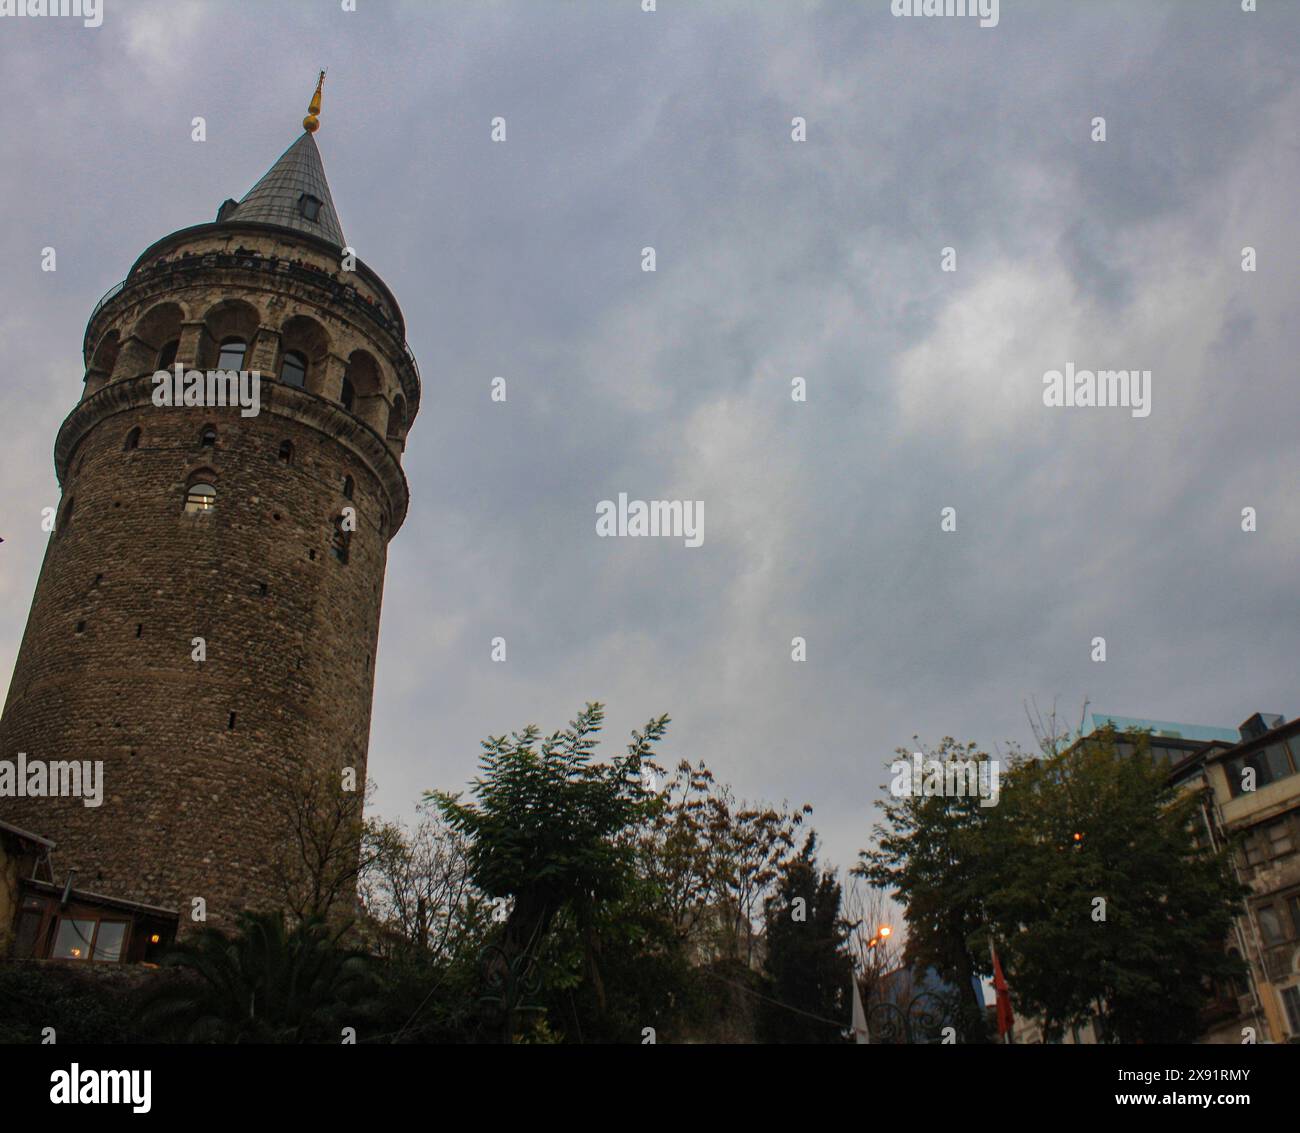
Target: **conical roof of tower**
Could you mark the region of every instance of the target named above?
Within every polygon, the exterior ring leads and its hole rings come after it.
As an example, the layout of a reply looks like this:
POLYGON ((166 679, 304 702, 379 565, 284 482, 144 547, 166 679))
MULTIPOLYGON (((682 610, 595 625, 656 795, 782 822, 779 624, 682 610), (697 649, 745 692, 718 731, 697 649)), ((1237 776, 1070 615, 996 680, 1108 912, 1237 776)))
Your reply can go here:
POLYGON ((236 206, 221 216, 223 222, 263 223, 293 229, 326 239, 341 248, 345 246, 345 240, 325 175, 319 150, 312 132, 304 132, 282 155, 236 206), (311 219, 312 205, 304 198, 313 198, 320 203, 315 219, 311 219))

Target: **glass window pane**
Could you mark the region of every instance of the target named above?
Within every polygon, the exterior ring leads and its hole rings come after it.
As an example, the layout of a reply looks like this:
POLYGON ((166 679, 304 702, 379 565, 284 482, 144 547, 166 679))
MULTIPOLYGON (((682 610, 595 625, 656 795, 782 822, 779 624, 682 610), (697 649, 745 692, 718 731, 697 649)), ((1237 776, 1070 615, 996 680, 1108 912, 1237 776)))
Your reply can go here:
POLYGON ((205 512, 212 509, 215 505, 216 490, 212 485, 205 483, 196 483, 187 492, 184 511, 189 512, 205 512))
POLYGON ((60 920, 54 948, 50 958, 57 959, 88 960, 90 956, 92 938, 95 926, 95 921, 65 918, 60 920))
POLYGON ((242 368, 247 347, 246 343, 239 339, 232 339, 222 343, 216 368, 222 370, 231 369, 238 370, 242 368))
POLYGON ((1265 756, 1266 752, 1262 750, 1251 753, 1245 757, 1245 766, 1254 769, 1256 777, 1255 785, 1257 790, 1262 788, 1272 783, 1275 777, 1265 756))
POLYGON ((1258 919, 1261 933, 1266 944, 1277 943, 1283 939, 1281 924, 1277 909, 1273 906, 1263 906, 1258 911, 1258 919))
POLYGON ((296 352, 291 352, 285 355, 282 366, 280 378, 283 383, 301 388, 305 385, 305 376, 306 370, 305 359, 296 352))
POLYGON ((1285 745, 1278 742, 1264 749, 1263 758, 1270 770, 1271 780, 1275 781, 1291 774, 1291 768, 1285 745))
POLYGON ((101 921, 95 938, 93 959, 97 961, 115 962, 120 961, 127 922, 101 921))
POLYGON ((1292 1034, 1300 1034, 1300 987, 1293 986, 1283 990, 1282 994, 1292 1034))

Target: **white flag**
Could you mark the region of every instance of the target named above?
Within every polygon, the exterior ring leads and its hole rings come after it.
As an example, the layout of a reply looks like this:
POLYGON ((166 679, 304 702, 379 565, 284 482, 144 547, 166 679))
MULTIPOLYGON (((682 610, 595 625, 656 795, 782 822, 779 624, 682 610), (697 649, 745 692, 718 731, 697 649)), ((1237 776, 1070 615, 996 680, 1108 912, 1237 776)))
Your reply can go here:
POLYGON ((852 976, 852 1027, 856 1044, 870 1044, 870 1037, 856 976, 852 976))

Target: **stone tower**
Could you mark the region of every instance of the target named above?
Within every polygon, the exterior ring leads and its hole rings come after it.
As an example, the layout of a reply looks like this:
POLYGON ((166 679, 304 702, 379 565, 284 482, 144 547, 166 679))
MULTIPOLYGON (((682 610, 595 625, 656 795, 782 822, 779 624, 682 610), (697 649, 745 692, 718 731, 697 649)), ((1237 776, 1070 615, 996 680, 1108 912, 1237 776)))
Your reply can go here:
POLYGON ((194 896, 205 898, 210 924, 225 925, 239 908, 282 906, 277 861, 291 839, 283 809, 272 801, 277 788, 315 767, 336 783, 341 766, 355 767, 357 792, 364 788, 377 639, 388 543, 407 515, 408 491, 401 464, 406 434, 419 406, 420 382, 397 303, 381 279, 347 249, 316 144, 320 86, 302 134, 240 202, 226 200, 214 221, 176 231, 149 247, 91 313, 84 340, 85 391, 58 431, 53 455, 62 492, 0 725, 0 759, 103 761, 103 801, 97 808, 70 797, 0 798, 0 819, 54 841, 57 881, 74 868, 76 888, 177 911, 184 932, 194 896), (154 374, 182 370, 260 373, 260 406, 256 416, 237 405, 158 405, 154 374))

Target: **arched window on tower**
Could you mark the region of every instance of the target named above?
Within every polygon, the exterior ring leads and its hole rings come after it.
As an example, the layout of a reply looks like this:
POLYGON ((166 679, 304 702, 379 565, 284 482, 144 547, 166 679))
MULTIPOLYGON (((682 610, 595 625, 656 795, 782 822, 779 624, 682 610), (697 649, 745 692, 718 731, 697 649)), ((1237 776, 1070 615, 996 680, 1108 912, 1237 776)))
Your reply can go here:
POLYGON ((345 376, 342 381, 341 396, 341 401, 344 408, 350 412, 353 410, 355 402, 355 390, 349 378, 345 376))
POLYGON ((131 429, 126 436, 123 447, 125 451, 130 451, 138 449, 141 435, 141 428, 138 426, 131 429))
POLYGON ((216 491, 215 486, 208 482, 200 480, 191 484, 187 490, 184 503, 184 512, 189 513, 208 513, 215 507, 216 491))
POLYGON ((389 440, 404 441, 406 426, 406 417, 405 400, 401 395, 397 395, 389 408, 386 436, 389 440))
POLYGON ((218 435, 217 430, 214 425, 207 425, 202 430, 200 436, 200 441, 201 447, 215 447, 218 435))
POLYGON ((169 370, 175 362, 179 346, 179 339, 173 339, 165 344, 160 350, 155 367, 156 370, 169 370))
POLYGON ((240 370, 244 368, 244 362, 247 350, 247 342, 243 338, 235 337, 229 337, 222 340, 216 367, 219 370, 240 370))
POLYGON ((286 464, 293 464, 294 447, 292 442, 288 440, 284 440, 281 444, 279 450, 279 457, 280 461, 286 464))
POLYGON ((306 383, 307 361, 304 355, 297 351, 290 351, 285 354, 281 365, 280 380, 285 384, 299 388, 304 388, 306 383))

